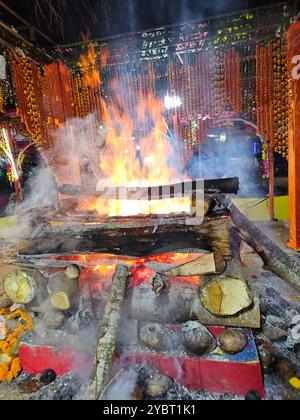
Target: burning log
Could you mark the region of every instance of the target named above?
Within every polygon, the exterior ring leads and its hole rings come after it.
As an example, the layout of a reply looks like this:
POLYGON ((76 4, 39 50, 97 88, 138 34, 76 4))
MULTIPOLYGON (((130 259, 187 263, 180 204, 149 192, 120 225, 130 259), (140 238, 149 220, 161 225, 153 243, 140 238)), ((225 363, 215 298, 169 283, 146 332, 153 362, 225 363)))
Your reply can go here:
POLYGON ((54 275, 49 280, 47 288, 49 293, 51 297, 50 299, 52 304, 54 308, 64 311, 69 310, 73 306, 78 295, 79 290, 78 285, 78 277, 72 278, 66 276, 67 270, 54 275))
POLYGON ((169 271, 163 273, 164 275, 178 277, 188 277, 205 275, 212 274, 222 274, 226 268, 226 263, 222 253, 220 252, 205 254, 199 258, 193 261, 180 266, 169 271))
POLYGON ((205 308, 214 315, 224 317, 237 315, 239 313, 247 309, 253 305, 253 300, 246 282, 243 278, 230 276, 223 276, 205 280, 201 286, 200 291, 200 299, 205 308))
POLYGON ((65 253, 104 253, 120 255, 130 255, 134 257, 146 256, 158 251, 169 252, 178 251, 178 249, 205 249, 213 251, 221 251, 225 258, 231 257, 229 216, 220 216, 215 218, 206 218, 200 221, 196 218, 175 217, 161 218, 147 218, 116 220, 116 218, 107 220, 102 224, 98 222, 92 224, 76 223, 64 226, 44 226, 37 237, 32 238, 27 248, 21 251, 22 255, 56 254, 65 253))
POLYGON ((88 400, 98 400, 102 394, 106 390, 109 383, 112 365, 116 348, 119 324, 121 318, 126 291, 127 281, 129 274, 129 268, 124 265, 118 265, 113 278, 112 287, 110 298, 105 309, 105 313, 101 322, 100 327, 95 361, 86 396, 88 400))
POLYGON ((239 191, 239 178, 226 178, 222 179, 189 181, 181 183, 155 187, 128 187, 106 188, 97 192, 93 189, 75 185, 64 185, 59 188, 60 193, 67 196, 97 197, 98 198, 102 197, 106 199, 117 199, 119 198, 133 200, 161 200, 167 198, 181 197, 189 195, 198 190, 208 194, 212 193, 235 194, 239 191))
MULTIPOLYGON (((236 239, 232 239, 233 257, 227 261, 227 266, 226 270, 222 276, 218 275, 210 276, 201 279, 199 276, 188 279, 173 277, 166 277, 166 286, 158 297, 153 289, 151 281, 145 281, 134 287, 128 290, 129 316, 136 319, 147 322, 171 324, 182 323, 192 320, 198 320, 205 325, 219 325, 237 327, 256 328, 260 328, 260 302, 258 294, 248 286, 243 270, 239 254, 239 243, 236 239), (213 313, 206 308, 201 301, 199 297, 199 286, 206 290, 206 285, 210 282, 217 282, 225 276, 227 283, 231 288, 232 297, 231 304, 226 310, 230 311, 230 316, 226 316, 219 312, 213 313), (237 283, 242 286, 243 295, 240 295, 240 288, 231 287, 237 283), (236 310, 237 306, 238 301, 238 311, 236 310)), ((210 289, 208 294, 214 302, 215 294, 210 295, 210 289)), ((220 297, 218 302, 220 305, 220 297)))
POLYGON ((244 216, 234 204, 224 199, 227 205, 230 210, 233 221, 241 237, 249 246, 255 250, 262 259, 265 264, 266 268, 273 272, 298 291, 300 291, 300 265, 296 258, 287 254, 286 252, 277 245, 245 216, 244 216))

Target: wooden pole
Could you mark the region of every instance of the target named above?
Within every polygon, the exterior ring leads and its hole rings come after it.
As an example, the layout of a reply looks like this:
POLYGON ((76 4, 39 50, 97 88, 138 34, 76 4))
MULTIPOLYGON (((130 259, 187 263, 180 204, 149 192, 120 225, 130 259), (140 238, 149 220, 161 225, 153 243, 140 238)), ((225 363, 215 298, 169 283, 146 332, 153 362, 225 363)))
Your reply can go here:
POLYGON ((265 263, 265 268, 273 272, 295 289, 300 291, 300 264, 297 257, 290 255, 276 244, 261 230, 243 214, 239 210, 232 202, 228 202, 228 207, 230 211, 232 219, 237 230, 240 234, 243 240, 251 247, 255 250, 265 263))
POLYGON ((289 197, 290 219, 290 239, 289 246, 292 248, 300 251, 300 65, 299 67, 300 59, 300 21, 290 26, 287 34, 288 48, 288 59, 289 79, 290 101, 289 124, 289 197))
POLYGON ((93 369, 86 395, 86 400, 99 400, 101 395, 105 392, 111 378, 111 370, 113 365, 115 352, 117 343, 117 338, 119 327, 119 323, 121 319, 126 290, 128 275, 129 277, 129 270, 128 266, 119 264, 117 267, 113 279, 111 293, 109 300, 106 306, 103 318, 100 324, 99 337, 97 345, 96 355, 93 369))

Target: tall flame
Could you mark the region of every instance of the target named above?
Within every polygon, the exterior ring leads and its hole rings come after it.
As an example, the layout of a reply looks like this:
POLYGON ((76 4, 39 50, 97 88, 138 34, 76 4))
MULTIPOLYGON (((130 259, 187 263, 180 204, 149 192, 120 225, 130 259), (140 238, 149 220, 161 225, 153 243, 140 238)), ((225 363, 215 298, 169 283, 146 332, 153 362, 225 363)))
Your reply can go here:
MULTIPOLYGON (((104 146, 100 155, 100 167, 108 187, 138 187, 159 186, 179 182, 179 174, 176 162, 176 153, 170 141, 167 137, 168 131, 167 126, 163 118, 163 105, 151 92, 140 96, 134 116, 130 114, 126 100, 115 83, 113 89, 115 97, 110 106, 103 102, 103 122, 107 130, 104 146)), ((161 201, 107 200, 99 199, 97 203, 97 209, 100 214, 106 214, 110 216, 127 216, 141 214, 189 213, 191 204, 189 198, 170 198, 161 201)))
MULTIPOLYGON (((102 149, 100 153, 100 168, 103 175, 103 187, 152 187, 175 183, 181 181, 176 162, 176 152, 168 137, 168 128, 163 116, 164 109, 162 102, 157 99, 151 91, 147 93, 140 91, 138 102, 135 107, 134 111, 129 107, 128 92, 124 92, 116 80, 111 83, 111 100, 107 104, 101 97, 102 125, 104 140, 102 149)), ((153 201, 112 199, 106 200, 101 198, 97 201, 96 208, 100 215, 117 216, 127 216, 143 214, 153 214, 190 213, 191 202, 189 198, 171 198, 159 201, 153 201)), ((100 73, 96 63, 97 57, 93 45, 90 44, 86 55, 81 56, 82 70, 86 84, 93 90, 101 85, 100 73)), ((107 62, 108 51, 103 49, 101 56, 101 65, 105 66, 107 62)))
POLYGON ((101 83, 99 70, 96 68, 96 64, 97 56, 93 45, 91 43, 88 47, 87 55, 83 54, 81 56, 81 65, 85 83, 90 87, 90 88, 95 89, 100 86, 101 83))

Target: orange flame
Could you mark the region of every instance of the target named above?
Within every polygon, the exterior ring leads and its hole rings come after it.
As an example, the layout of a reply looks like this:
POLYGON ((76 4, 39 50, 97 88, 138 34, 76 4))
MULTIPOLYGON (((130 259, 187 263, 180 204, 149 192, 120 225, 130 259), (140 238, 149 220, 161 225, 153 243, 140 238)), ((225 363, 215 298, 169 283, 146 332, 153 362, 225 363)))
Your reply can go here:
MULTIPOLYGON (((133 117, 129 110, 129 106, 126 100, 126 93, 119 89, 116 83, 113 83, 114 101, 108 105, 103 101, 103 123, 106 129, 105 143, 100 155, 100 167, 105 179, 102 186, 109 187, 135 187, 139 186, 152 187, 180 182, 178 169, 175 164, 170 164, 171 160, 175 161, 176 154, 167 135, 168 130, 163 117, 163 104, 151 93, 141 94, 133 117)), ((129 216, 143 214, 151 214, 190 213, 191 205, 190 198, 170 198, 159 201, 110 199, 106 200, 100 198, 97 202, 96 208, 100 215, 117 216, 129 216)))
POLYGON ((96 63, 97 57, 94 47, 91 43, 88 47, 88 50, 86 55, 82 54, 81 57, 81 65, 85 83, 90 87, 90 88, 95 89, 101 85, 101 80, 99 71, 96 67, 96 63))

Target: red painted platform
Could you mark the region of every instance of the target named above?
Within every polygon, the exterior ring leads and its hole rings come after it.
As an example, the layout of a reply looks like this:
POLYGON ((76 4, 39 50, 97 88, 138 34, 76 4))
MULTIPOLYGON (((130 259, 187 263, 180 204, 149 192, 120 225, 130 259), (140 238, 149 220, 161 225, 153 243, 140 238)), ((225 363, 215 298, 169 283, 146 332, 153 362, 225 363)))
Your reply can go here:
MULTIPOLYGON (((228 393, 239 396, 245 396, 248 391, 255 390, 264 398, 265 394, 261 367, 252 333, 249 330, 249 345, 243 352, 235 356, 224 355, 218 350, 215 355, 204 357, 185 357, 177 358, 160 354, 147 354, 131 355, 124 358, 116 358, 114 369, 116 372, 121 368, 142 362, 171 377, 177 382, 194 391, 204 389, 210 392, 223 394, 228 393)), ((71 349, 64 349, 58 350, 53 347, 37 345, 24 341, 20 347, 20 357, 23 370, 27 373, 36 375, 47 369, 52 369, 60 376, 73 371, 84 376, 92 368, 93 358, 89 355, 79 353, 71 349)), ((225 329, 222 327, 209 328, 216 338, 225 329)))

